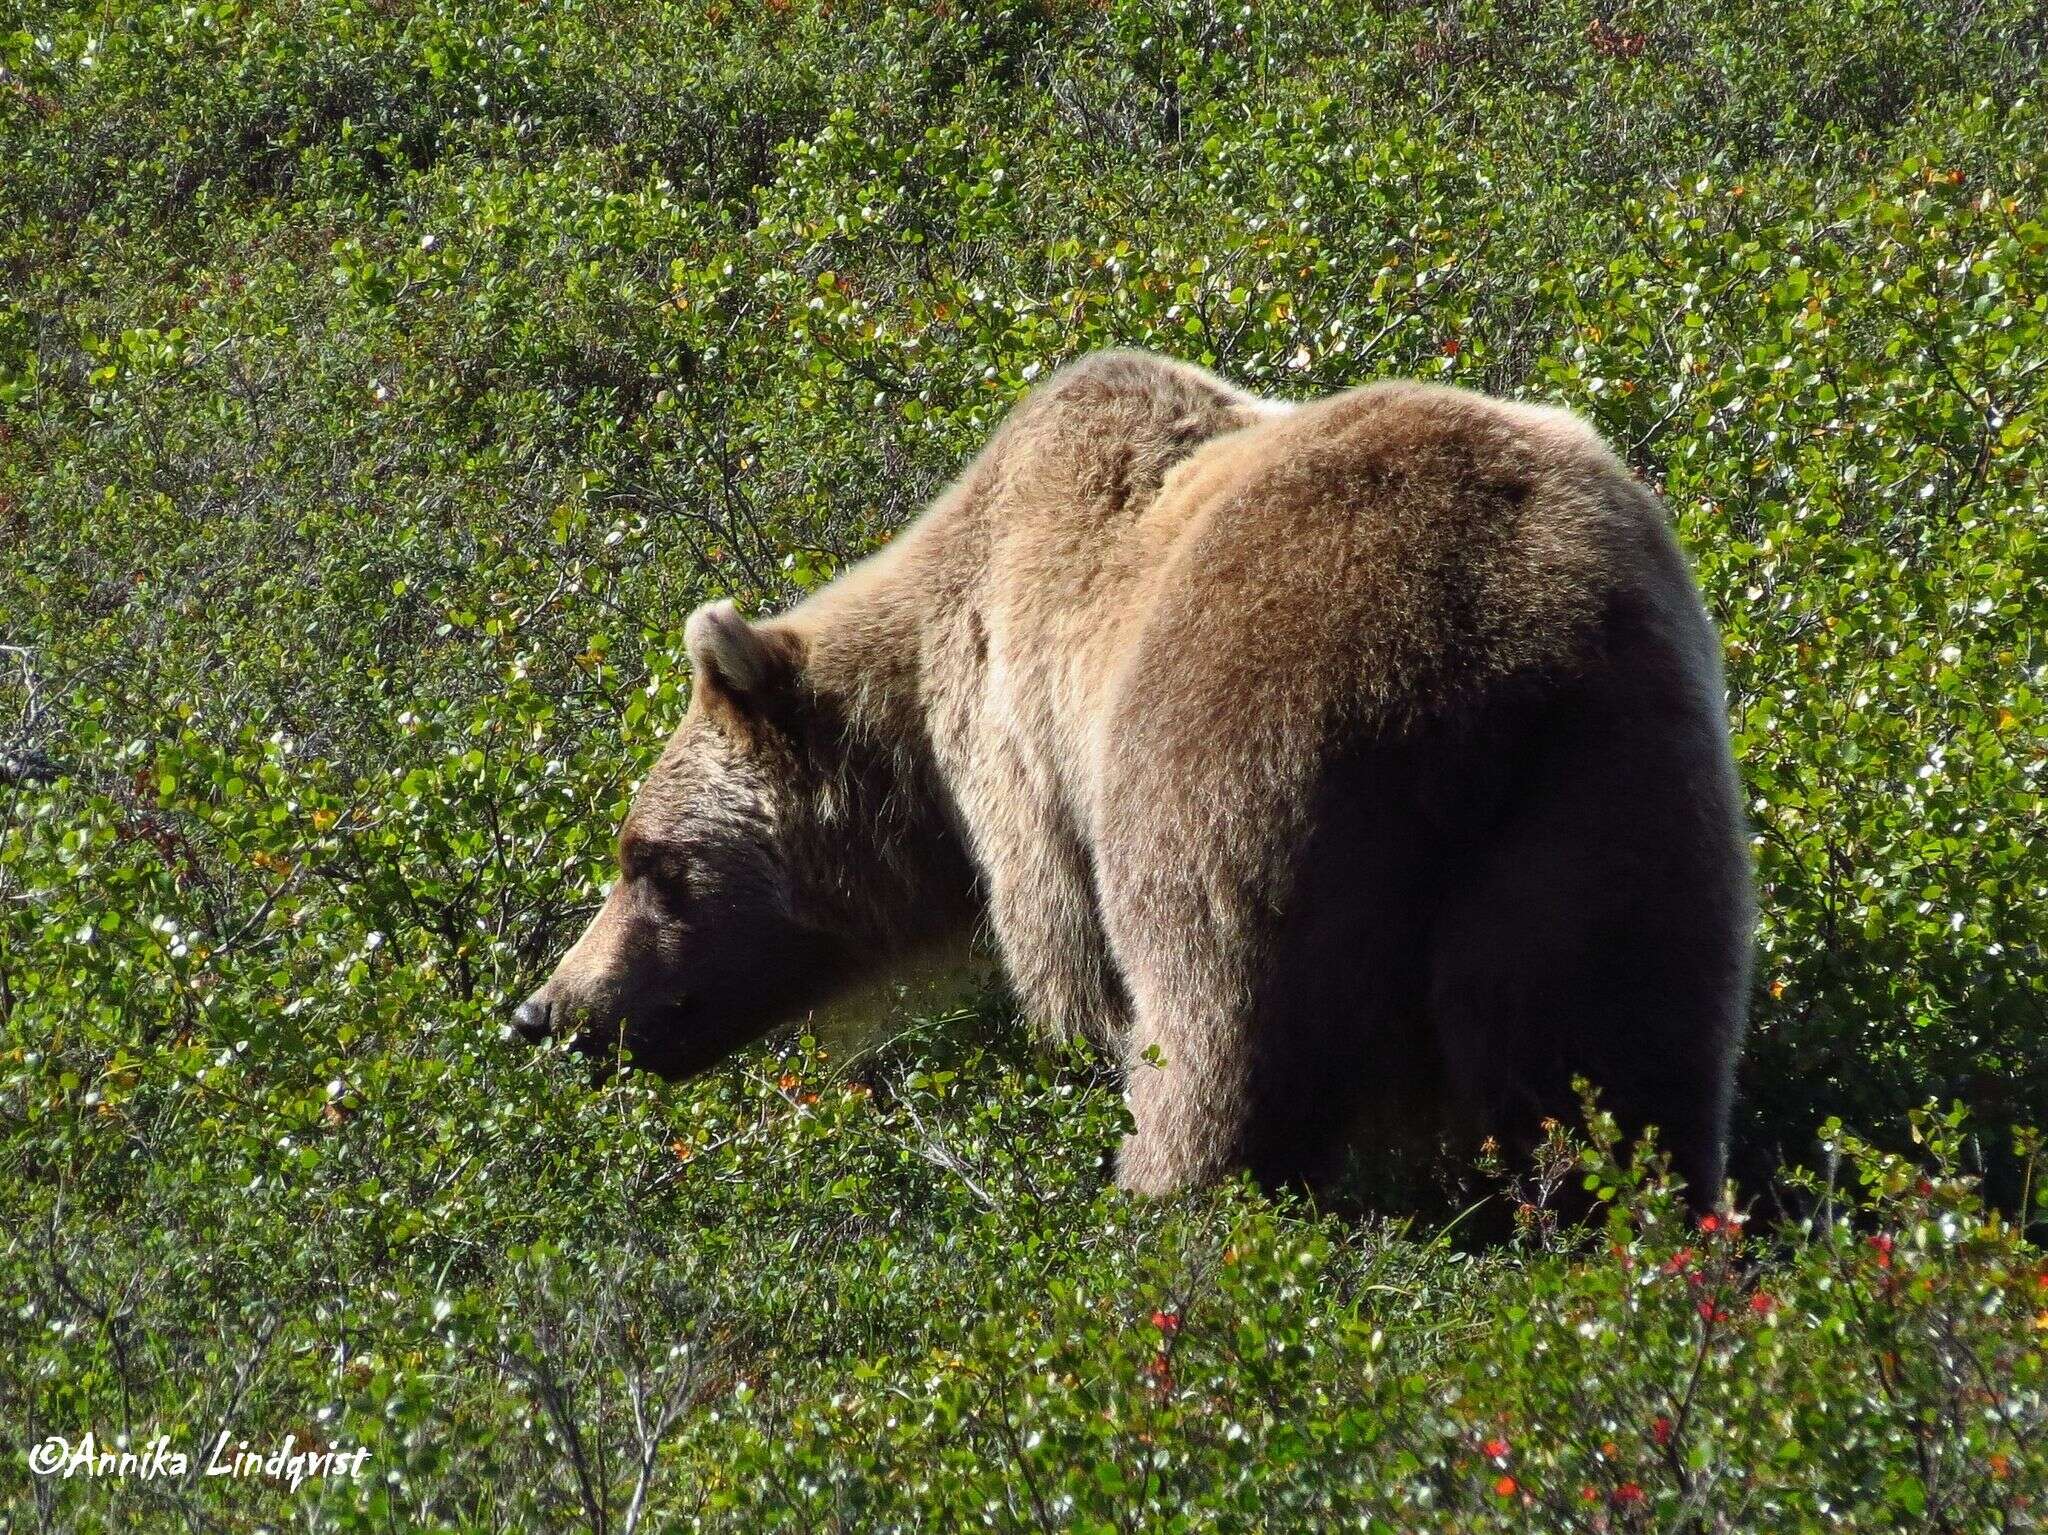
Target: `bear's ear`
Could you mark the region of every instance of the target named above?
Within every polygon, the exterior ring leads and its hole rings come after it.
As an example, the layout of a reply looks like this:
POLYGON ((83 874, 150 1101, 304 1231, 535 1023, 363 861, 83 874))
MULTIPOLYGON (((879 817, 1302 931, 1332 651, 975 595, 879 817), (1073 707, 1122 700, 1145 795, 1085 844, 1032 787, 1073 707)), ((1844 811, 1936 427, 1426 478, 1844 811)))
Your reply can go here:
POLYGON ((692 663, 695 689, 704 695, 708 704, 725 705, 746 711, 763 704, 784 690, 794 679, 801 664, 801 643, 793 634, 750 624, 728 599, 704 605, 691 615, 685 629, 685 644, 692 663))

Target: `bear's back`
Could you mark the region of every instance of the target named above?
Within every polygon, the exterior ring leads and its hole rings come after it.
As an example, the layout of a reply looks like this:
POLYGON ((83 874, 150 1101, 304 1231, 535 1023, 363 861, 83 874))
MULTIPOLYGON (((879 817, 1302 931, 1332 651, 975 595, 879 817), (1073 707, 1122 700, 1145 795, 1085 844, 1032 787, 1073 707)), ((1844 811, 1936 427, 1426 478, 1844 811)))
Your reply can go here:
POLYGON ((1359 708, 1412 719, 1499 679, 1576 666, 1619 603, 1661 626, 1686 667, 1713 669, 1713 642, 1661 506, 1573 414, 1424 384, 1385 381, 1300 406, 1259 401, 1196 369, 1142 356, 1107 354, 1061 376, 1025 407, 973 502, 984 613, 1003 686, 1020 688, 1032 734, 1072 740, 1071 719, 1100 714, 1144 633, 1165 628, 1181 636, 1175 650, 1220 698, 1254 699, 1282 673, 1342 670, 1359 708))
POLYGON ((1658 643, 1704 704, 1719 685, 1715 643, 1659 502, 1628 475, 1594 433, 1570 413, 1423 384, 1385 381, 1298 406, 1260 400, 1187 363, 1114 351, 1085 358, 1041 385, 1007 418, 973 466, 884 554, 814 597, 795 617, 821 639, 817 661, 840 689, 923 713, 957 767, 1000 738, 1027 774, 1081 813, 1091 769, 1120 701, 1135 693, 1165 709, 1176 696, 1221 731, 1292 711, 1398 723, 1451 712, 1505 679, 1573 670, 1595 649, 1618 608, 1662 632, 1658 643))

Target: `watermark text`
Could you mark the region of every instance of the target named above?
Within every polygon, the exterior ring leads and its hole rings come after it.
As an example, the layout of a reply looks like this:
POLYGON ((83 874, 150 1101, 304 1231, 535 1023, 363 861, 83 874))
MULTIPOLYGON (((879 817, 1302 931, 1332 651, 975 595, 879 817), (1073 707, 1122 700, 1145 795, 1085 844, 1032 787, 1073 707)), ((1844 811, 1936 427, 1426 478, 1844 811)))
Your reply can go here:
POLYGON ((26 1454, 31 1472, 40 1477, 185 1481, 195 1474, 205 1478, 263 1479, 283 1483, 296 1492, 306 1481, 321 1478, 360 1478, 369 1460, 368 1447, 301 1447, 296 1435, 289 1434, 273 1447, 252 1446, 249 1440, 233 1441, 225 1430, 209 1446, 203 1460, 174 1445, 168 1435, 158 1435, 140 1446, 115 1440, 103 1441, 91 1430, 75 1440, 54 1434, 33 1445, 26 1454))

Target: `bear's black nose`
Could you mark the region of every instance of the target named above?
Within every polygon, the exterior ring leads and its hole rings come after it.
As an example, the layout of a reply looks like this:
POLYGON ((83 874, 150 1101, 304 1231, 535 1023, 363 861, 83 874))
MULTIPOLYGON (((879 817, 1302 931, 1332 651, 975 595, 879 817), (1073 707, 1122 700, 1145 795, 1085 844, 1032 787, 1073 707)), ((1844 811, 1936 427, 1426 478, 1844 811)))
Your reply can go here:
POLYGON ((536 995, 523 1002, 514 1010, 511 1021, 514 1031, 530 1043, 538 1043, 550 1037, 552 1021, 550 1004, 536 995))

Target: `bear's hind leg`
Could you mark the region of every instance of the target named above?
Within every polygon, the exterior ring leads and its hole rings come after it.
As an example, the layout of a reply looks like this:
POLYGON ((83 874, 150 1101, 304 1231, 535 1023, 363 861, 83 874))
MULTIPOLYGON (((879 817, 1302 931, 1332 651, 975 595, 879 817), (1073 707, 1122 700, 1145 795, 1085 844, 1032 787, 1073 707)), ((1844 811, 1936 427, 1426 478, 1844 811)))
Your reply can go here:
POLYGON ((1118 1182, 1132 1192, 1159 1195, 1214 1183, 1246 1165, 1253 1110, 1252 1050, 1256 982, 1265 938, 1253 920, 1260 904, 1256 883, 1233 868, 1232 841, 1213 827, 1188 825, 1165 785, 1128 785, 1136 792, 1110 800, 1120 811, 1101 854, 1103 918, 1131 1002, 1132 1020, 1125 1042, 1127 1098, 1135 1126, 1118 1153, 1118 1182))
POLYGON ((1447 889, 1428 951, 1430 1012, 1467 1132, 1498 1137, 1512 1159, 1525 1155, 1546 1116, 1578 1124, 1573 1078, 1585 1077, 1628 1136, 1653 1123, 1695 1205, 1709 1206, 1720 1197, 1733 1069, 1746 1001, 1750 908, 1733 781, 1717 724, 1652 697, 1562 704, 1522 760, 1513 806, 1447 889))
POLYGON ((1411 809, 1413 768, 1400 750, 1368 743, 1303 773, 1304 790, 1275 795, 1271 762, 1249 772, 1158 771, 1155 758, 1126 767, 1104 864, 1103 916, 1134 1007, 1126 1061, 1134 1130, 1119 1156, 1119 1182, 1136 1192, 1158 1193, 1211 1182, 1246 1169, 1264 1186, 1319 1184, 1338 1170, 1353 1135, 1404 1131, 1436 1101, 1436 1064, 1422 997, 1422 920, 1438 839, 1411 809))

